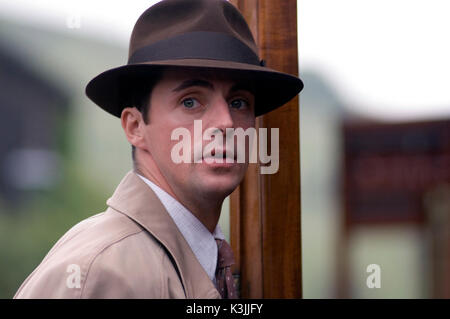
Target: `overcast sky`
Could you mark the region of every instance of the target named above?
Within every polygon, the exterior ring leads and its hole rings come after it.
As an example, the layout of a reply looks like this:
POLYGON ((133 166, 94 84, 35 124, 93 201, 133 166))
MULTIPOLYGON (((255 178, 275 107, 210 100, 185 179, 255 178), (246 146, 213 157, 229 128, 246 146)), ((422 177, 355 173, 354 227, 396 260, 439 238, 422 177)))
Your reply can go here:
MULTIPOLYGON (((450 42, 450 1, 441 0, 298 0, 300 70, 317 70, 329 82, 344 102, 364 114, 391 120, 445 117, 450 117, 450 42)), ((156 1, 66 0, 0 0, 0 15, 26 22, 100 38, 126 47, 135 21, 146 8, 156 1)))

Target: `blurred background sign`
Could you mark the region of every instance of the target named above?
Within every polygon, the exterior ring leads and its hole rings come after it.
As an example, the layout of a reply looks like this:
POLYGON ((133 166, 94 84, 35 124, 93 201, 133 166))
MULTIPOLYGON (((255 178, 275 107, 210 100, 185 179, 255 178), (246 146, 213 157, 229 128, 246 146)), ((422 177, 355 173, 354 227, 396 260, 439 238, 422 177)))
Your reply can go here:
POLYGON ((344 124, 344 155, 345 179, 344 184, 345 216, 347 225, 363 223, 423 223, 425 219, 425 213, 423 203, 423 195, 429 190, 441 184, 450 182, 450 120, 392 124, 344 124))
MULTIPOLYGON (((344 162, 343 183, 344 218, 343 225, 343 243, 345 252, 349 250, 349 238, 353 230, 359 226, 376 226, 394 224, 416 224, 424 235, 425 241, 423 255, 430 260, 432 296, 438 298, 450 298, 450 217, 450 120, 437 120, 405 123, 369 123, 365 122, 353 123, 346 122, 343 126, 344 162)), ((345 297, 349 292, 345 292, 347 284, 341 280, 341 289, 345 297)), ((347 278, 347 268, 342 268, 342 278, 347 278)), ((427 260, 422 260, 425 269, 427 260)), ((347 254, 343 253, 342 258, 347 258, 347 254)))

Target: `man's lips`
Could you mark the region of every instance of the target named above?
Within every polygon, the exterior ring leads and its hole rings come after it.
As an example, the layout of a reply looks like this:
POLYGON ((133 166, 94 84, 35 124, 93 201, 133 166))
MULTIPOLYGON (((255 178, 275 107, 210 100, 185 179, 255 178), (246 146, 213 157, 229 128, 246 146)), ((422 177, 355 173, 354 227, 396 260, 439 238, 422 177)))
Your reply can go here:
POLYGON ((228 161, 232 160, 232 162, 236 162, 237 160, 237 155, 235 151, 233 154, 233 152, 225 150, 213 150, 210 152, 212 153, 202 157, 203 160, 208 158, 209 159, 215 159, 215 160, 219 159, 223 159, 223 163, 226 163, 228 159, 228 161))

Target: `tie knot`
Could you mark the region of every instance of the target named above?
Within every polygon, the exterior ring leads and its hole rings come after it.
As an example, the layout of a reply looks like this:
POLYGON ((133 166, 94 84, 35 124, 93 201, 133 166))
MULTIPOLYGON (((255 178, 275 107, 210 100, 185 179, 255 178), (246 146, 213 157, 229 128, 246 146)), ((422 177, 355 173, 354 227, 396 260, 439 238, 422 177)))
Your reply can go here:
POLYGON ((225 240, 217 239, 216 240, 218 248, 218 257, 217 268, 221 268, 228 267, 234 264, 234 258, 232 250, 230 246, 225 240))

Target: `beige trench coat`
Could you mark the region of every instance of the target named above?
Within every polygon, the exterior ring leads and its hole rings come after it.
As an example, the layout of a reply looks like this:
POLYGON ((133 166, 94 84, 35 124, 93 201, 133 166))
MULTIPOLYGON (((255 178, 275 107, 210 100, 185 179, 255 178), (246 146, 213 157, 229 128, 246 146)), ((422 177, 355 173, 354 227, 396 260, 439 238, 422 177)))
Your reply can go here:
POLYGON ((107 202, 108 207, 106 211, 86 219, 71 228, 54 246, 39 265, 19 288, 14 298, 221 298, 219 293, 198 261, 174 222, 150 187, 133 172, 129 172, 123 179, 112 196, 107 202))

